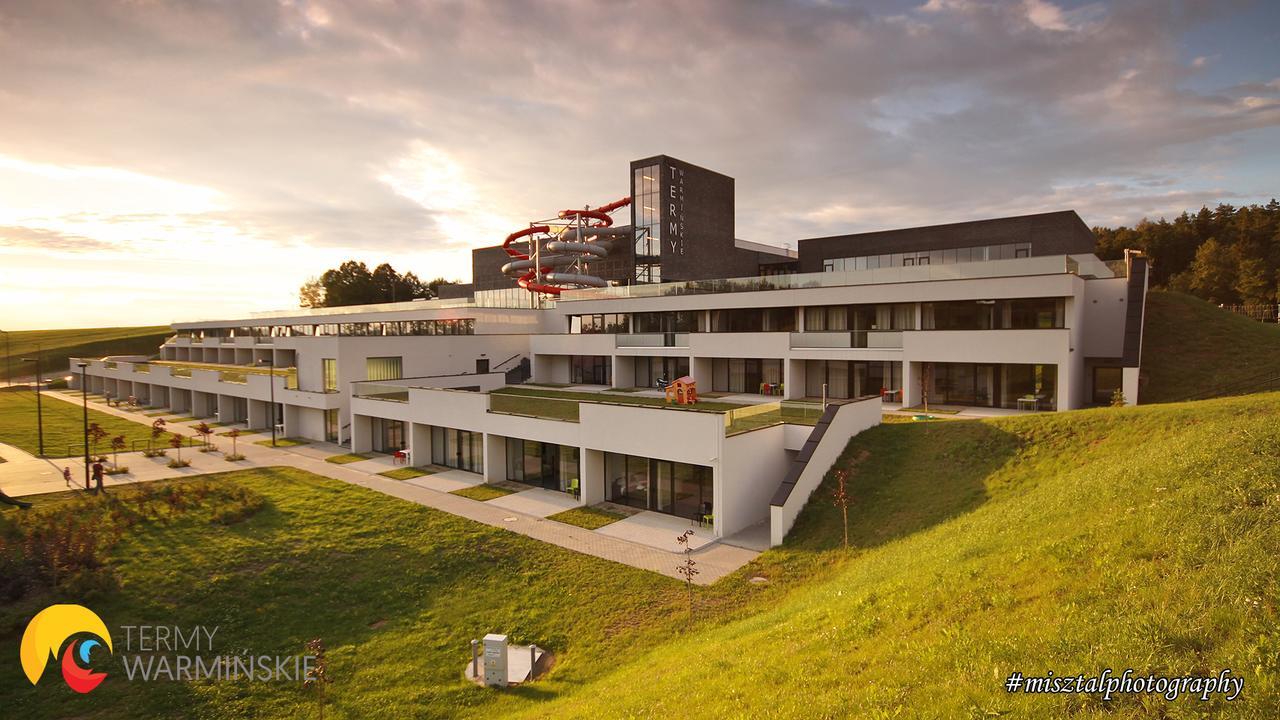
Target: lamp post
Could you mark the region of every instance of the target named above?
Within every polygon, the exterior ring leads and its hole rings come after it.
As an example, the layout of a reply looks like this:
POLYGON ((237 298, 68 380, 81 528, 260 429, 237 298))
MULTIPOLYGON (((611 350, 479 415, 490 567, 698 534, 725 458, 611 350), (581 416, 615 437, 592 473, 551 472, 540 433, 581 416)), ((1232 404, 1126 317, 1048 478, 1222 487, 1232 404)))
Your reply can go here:
POLYGON ((43 437, 42 402, 41 394, 42 376, 40 362, 40 347, 37 345, 35 358, 22 358, 21 362, 32 362, 35 364, 36 376, 36 383, 35 390, 37 402, 38 434, 39 454, 42 458, 45 455, 43 437))
POLYGON ((89 442, 87 412, 87 378, 86 373, 87 363, 81 362, 76 364, 81 372, 84 446, 84 463, 85 485, 86 492, 91 489, 90 474, 89 442))
POLYGON ((8 387, 12 387, 12 383, 10 339, 11 333, 7 331, 1 331, 5 336, 5 358, 6 382, 8 387))
POLYGON ((270 355, 269 365, 270 369, 269 379, 270 407, 269 422, 271 426, 271 443, 273 448, 276 447, 277 441, 276 404, 274 390, 275 376, 274 349, 269 351, 270 355))

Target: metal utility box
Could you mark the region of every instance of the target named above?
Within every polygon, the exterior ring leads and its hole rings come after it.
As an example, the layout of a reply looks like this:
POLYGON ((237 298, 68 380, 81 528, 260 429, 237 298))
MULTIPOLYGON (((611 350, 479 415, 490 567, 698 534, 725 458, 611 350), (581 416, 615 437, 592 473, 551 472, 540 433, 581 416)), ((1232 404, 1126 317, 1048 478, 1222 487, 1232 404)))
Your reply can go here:
POLYGON ((508 686, 508 635, 490 633, 483 638, 484 665, 484 682, 486 686, 499 687, 504 688, 508 686))

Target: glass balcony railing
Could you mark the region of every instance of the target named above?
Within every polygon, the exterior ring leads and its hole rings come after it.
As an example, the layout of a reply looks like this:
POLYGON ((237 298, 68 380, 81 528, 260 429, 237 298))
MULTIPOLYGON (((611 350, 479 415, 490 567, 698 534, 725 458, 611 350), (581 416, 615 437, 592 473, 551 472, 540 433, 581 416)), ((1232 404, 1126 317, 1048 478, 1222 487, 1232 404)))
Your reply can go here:
POLYGON ((822 415, 823 409, 821 403, 810 403, 794 401, 781 401, 750 406, 726 412, 724 417, 726 437, 780 424, 815 425, 822 415))
POLYGON ((790 347, 794 349, 858 348, 881 349, 894 349, 902 347, 902 331, 811 331, 790 334, 790 347))
POLYGON ((689 347, 689 333, 685 332, 680 333, 673 332, 669 333, 643 333, 615 334, 615 347, 689 347))
POLYGON ((409 402, 409 386, 363 381, 353 383, 353 397, 396 402, 409 402))
POLYGON ((1076 274, 1085 277, 1116 277, 1116 266, 1100 260, 1078 260, 1066 255, 1054 255, 1023 258, 962 263, 882 268, 871 270, 825 272, 634 285, 566 291, 559 298, 562 302, 571 301, 655 297, 738 292, 751 292, 879 284, 1062 274, 1076 274))

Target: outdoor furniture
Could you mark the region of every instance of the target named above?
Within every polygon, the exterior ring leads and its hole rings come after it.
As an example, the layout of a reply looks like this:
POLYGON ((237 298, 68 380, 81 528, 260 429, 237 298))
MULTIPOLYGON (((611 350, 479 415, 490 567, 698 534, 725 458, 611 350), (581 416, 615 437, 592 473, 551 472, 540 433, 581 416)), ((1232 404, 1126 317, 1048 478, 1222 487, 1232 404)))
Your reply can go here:
POLYGON ((569 482, 568 489, 569 493, 576 497, 578 497, 580 493, 580 482, 578 478, 574 478, 569 482))
POLYGON ((882 400, 899 401, 901 396, 901 389, 893 390, 882 387, 881 392, 882 400))
POLYGON ((1017 408, 1020 410, 1029 410, 1034 411, 1038 410, 1038 399, 1034 396, 1025 396, 1017 398, 1017 408))

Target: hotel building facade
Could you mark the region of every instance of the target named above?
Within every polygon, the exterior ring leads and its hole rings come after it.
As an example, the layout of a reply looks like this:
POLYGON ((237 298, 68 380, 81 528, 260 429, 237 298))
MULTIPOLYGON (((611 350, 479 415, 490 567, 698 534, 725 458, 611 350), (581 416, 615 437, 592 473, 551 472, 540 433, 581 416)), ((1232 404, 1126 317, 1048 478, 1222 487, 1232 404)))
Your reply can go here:
POLYGON ((606 501, 703 522, 721 539, 766 523, 776 545, 850 436, 879 422, 883 411, 922 406, 979 408, 990 414, 1058 411, 1137 400, 1148 261, 1136 252, 1106 263, 1093 255, 1094 235, 1073 211, 799 240, 794 251, 733 238, 733 179, 662 155, 631 163, 631 234, 610 244, 607 255, 588 265, 606 286, 565 291, 555 299, 526 292, 500 269, 507 256, 498 246, 473 251, 473 282, 440 299, 359 307, 304 309, 234 320, 178 323, 155 357, 86 359, 85 380, 91 390, 225 423, 236 423, 347 446, 353 452, 407 451, 411 462, 471 472, 488 482, 515 481, 571 494, 583 506, 606 501), (692 376, 703 401, 690 407, 665 406, 654 387, 682 376, 692 376))

